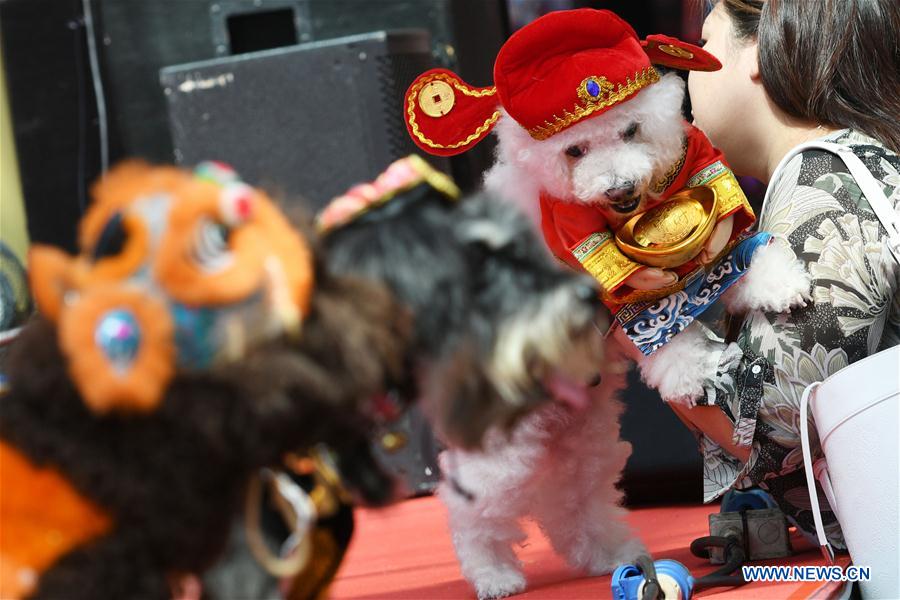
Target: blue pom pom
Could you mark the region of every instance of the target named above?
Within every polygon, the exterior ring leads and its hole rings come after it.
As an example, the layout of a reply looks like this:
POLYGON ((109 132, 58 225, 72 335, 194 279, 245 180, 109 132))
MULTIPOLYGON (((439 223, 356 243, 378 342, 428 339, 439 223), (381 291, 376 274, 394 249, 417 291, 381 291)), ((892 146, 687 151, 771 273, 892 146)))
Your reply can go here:
POLYGON ((141 335, 140 328, 133 314, 127 310, 120 309, 107 312, 102 318, 95 332, 95 341, 109 360, 120 370, 127 369, 133 362, 138 352, 141 341, 141 335))

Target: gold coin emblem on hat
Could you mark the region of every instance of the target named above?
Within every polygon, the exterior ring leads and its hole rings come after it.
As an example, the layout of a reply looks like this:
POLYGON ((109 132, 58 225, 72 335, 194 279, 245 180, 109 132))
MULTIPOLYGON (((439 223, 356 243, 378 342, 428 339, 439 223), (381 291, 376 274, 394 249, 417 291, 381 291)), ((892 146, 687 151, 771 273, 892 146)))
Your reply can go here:
POLYGON ((420 90, 418 97, 418 102, 419 106, 424 113, 431 117, 440 117, 448 114, 455 104, 455 96, 452 87, 444 81, 436 80, 428 83, 420 90))
POLYGON ((693 59, 694 56, 693 53, 683 48, 673 45, 667 44, 657 46, 659 50, 671 56, 679 58, 688 59, 693 59))

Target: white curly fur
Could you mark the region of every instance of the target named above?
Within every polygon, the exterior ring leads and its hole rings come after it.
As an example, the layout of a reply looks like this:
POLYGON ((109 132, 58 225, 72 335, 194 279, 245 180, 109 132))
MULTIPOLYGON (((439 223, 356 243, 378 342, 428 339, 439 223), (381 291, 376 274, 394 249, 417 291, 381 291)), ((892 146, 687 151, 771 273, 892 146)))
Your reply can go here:
POLYGON ((483 451, 476 452, 448 449, 439 457, 445 478, 437 491, 447 507, 454 546, 465 578, 472 583, 480 599, 503 597, 523 591, 527 583, 513 548, 525 539, 518 522, 525 517, 536 519, 558 553, 573 567, 593 575, 608 574, 620 564, 630 562, 646 550, 623 519, 627 511, 621 506, 622 491, 615 487, 632 447, 619 439, 619 417, 624 407, 617 397, 624 387, 627 363, 616 341, 608 342, 600 386, 591 389, 591 405, 583 412, 575 412, 559 403, 552 403, 524 418, 509 435, 495 429, 487 434, 483 451), (454 488, 453 481, 473 497, 468 499, 454 488))
POLYGON ((684 84, 677 75, 669 74, 628 101, 612 108, 602 115, 583 121, 543 141, 536 141, 515 121, 503 113, 495 129, 498 138, 497 161, 485 176, 485 186, 498 195, 514 201, 534 216, 538 197, 542 190, 559 199, 587 204, 603 204, 606 190, 627 181, 634 182, 637 190, 649 194, 648 187, 655 178, 665 172, 680 155, 683 126, 680 110, 684 95, 684 84), (574 145, 584 146, 586 153, 578 162, 570 161, 565 154, 565 149, 574 145), (640 129, 631 142, 623 141, 619 134, 632 123, 637 123, 640 129))
POLYGON ((666 401, 693 406, 704 391, 704 383, 715 378, 718 361, 725 344, 708 339, 700 326, 690 326, 649 357, 641 357, 638 361, 642 379, 647 385, 657 390, 666 401))
MULTIPOLYGON (((634 182, 645 199, 631 214, 639 212, 653 196, 649 189, 650 183, 665 172, 679 155, 681 147, 683 82, 676 74, 668 74, 627 102, 619 104, 603 114, 581 122, 543 141, 536 141, 508 115, 501 116, 496 128, 498 139, 497 161, 485 176, 485 186, 499 196, 517 204, 538 224, 540 220, 539 196, 543 191, 561 200, 589 204, 604 212, 611 225, 621 218, 608 209, 606 191, 624 182, 634 182), (631 123, 639 123, 640 129, 634 139, 626 143, 619 134, 631 123), (574 162, 565 155, 565 149, 573 145, 583 147, 586 154, 574 162)), ((782 312, 804 304, 809 297, 810 277, 788 246, 775 242, 769 246, 758 250, 746 276, 726 294, 725 305, 732 313, 756 309, 782 312)), ((690 403, 702 390, 704 379, 709 373, 707 351, 717 356, 722 352, 719 346, 688 336, 665 352, 658 351, 653 357, 638 360, 646 381, 660 392, 664 400, 690 403), (677 353, 679 346, 688 346, 692 338, 698 345, 677 353)))
POLYGON ((729 313, 738 314, 753 310, 781 313, 798 306, 806 306, 806 302, 811 299, 812 278, 786 241, 781 238, 774 238, 769 245, 759 248, 753 255, 751 264, 745 275, 721 297, 729 313))

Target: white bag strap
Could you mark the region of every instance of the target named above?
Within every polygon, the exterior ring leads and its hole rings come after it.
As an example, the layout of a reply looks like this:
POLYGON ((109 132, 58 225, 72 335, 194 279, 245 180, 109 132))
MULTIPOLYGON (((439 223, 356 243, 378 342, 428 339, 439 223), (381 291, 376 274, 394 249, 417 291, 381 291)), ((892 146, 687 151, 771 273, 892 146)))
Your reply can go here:
MULTIPOLYGON (((859 158, 849 147, 831 142, 819 141, 813 141, 794 147, 789 154, 782 159, 776 171, 780 171, 795 155, 809 149, 821 149, 832 153, 839 157, 845 164, 871 206, 875 214, 887 231, 889 251, 900 264, 900 220, 885 196, 881 186, 859 158)), ((772 186, 770 185, 765 197, 761 214, 765 209, 772 186)))
POLYGON ((830 564, 834 564, 835 553, 825 534, 814 476, 809 435, 808 414, 810 396, 821 383, 815 382, 805 388, 801 398, 800 407, 800 422, 801 444, 804 466, 816 533, 822 554, 830 564))

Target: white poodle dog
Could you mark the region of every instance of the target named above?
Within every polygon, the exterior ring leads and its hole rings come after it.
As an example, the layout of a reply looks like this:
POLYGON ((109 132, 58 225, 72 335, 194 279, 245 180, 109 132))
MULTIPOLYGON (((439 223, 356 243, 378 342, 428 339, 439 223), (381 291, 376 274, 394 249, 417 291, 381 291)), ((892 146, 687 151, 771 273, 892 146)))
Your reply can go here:
MULTIPOLYGON (((599 115, 578 123, 542 141, 535 140, 514 120, 503 114, 495 129, 499 141, 498 160, 485 177, 485 186, 499 196, 520 205, 537 224, 541 221, 539 198, 542 192, 564 201, 592 206, 602 213, 613 231, 658 199, 652 184, 662 178, 680 156, 685 127, 681 111, 685 85, 679 76, 671 72, 630 99, 599 115)), ((640 368, 643 380, 658 391, 664 400, 693 405, 713 376, 725 346, 708 335, 695 323, 650 356, 645 358, 617 327, 616 333, 640 368)), ((751 310, 783 312, 808 300, 812 280, 787 243, 778 240, 757 250, 746 274, 721 297, 729 313, 739 313, 751 310)), ((624 282, 634 289, 649 290, 665 287, 678 279, 674 272, 657 268, 642 268, 624 282)), ((719 254, 732 235, 732 217, 718 223, 698 258, 706 264, 719 254)))
MULTIPOLYGON (((454 544, 465 577, 473 584, 480 599, 502 597, 522 591, 527 585, 513 547, 524 538, 518 522, 523 516, 536 519, 556 550, 574 567, 595 575, 610 573, 617 565, 631 561, 644 550, 623 519, 625 511, 616 484, 630 452, 630 444, 619 440, 620 395, 630 361, 638 361, 644 381, 658 390, 665 400, 693 404, 714 375, 726 345, 707 334, 700 324, 693 324, 650 357, 644 357, 625 335, 607 337, 600 384, 590 389, 591 405, 579 411, 556 401, 525 418, 509 436, 497 430, 488 434, 483 452, 470 452, 450 448, 441 455, 441 465, 447 477, 438 492, 447 505, 454 544)), ((651 184, 665 174, 681 155, 684 126, 681 110, 685 86, 677 74, 668 74, 632 98, 539 142, 504 112, 495 128, 499 141, 497 162, 486 176, 486 188, 521 207, 539 224, 540 220, 539 196, 544 193, 563 200, 596 206, 613 229, 656 200, 651 184)), ((811 280, 787 244, 773 243, 758 250, 746 275, 727 293, 726 305, 731 312, 758 309, 781 312, 807 299, 811 280)), ((635 289, 654 289, 673 283, 674 272, 648 267, 626 282, 635 289)), ((719 253, 731 236, 731 219, 726 219, 712 232, 700 261, 709 261, 719 253)))
POLYGON ((555 549, 573 567, 593 575, 610 574, 619 564, 631 562, 646 550, 624 520, 626 511, 621 505, 622 492, 616 486, 632 447, 619 438, 619 417, 624 407, 617 396, 624 387, 629 362, 616 341, 606 344, 599 384, 589 389, 590 404, 580 409, 557 400, 526 416, 510 434, 497 430, 488 431, 482 451, 445 450, 439 458, 444 478, 437 492, 448 508, 450 529, 464 577, 473 584, 479 599, 503 597, 523 591, 527 584, 513 547, 525 539, 519 521, 527 516, 537 521, 555 549))

